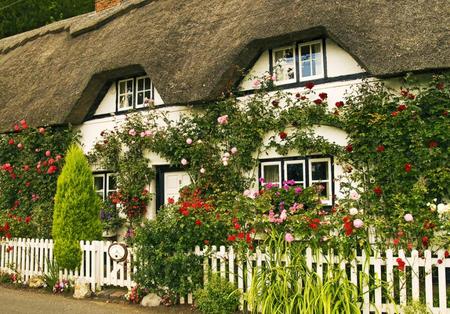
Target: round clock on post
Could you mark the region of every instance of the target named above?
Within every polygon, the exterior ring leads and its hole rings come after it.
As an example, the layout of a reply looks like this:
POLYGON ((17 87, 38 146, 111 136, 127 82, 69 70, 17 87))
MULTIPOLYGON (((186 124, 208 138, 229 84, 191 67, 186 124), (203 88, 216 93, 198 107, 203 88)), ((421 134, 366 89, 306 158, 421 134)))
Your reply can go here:
POLYGON ((128 253, 127 246, 124 244, 115 242, 110 245, 108 249, 108 254, 110 258, 117 262, 122 262, 126 260, 127 258, 128 253))

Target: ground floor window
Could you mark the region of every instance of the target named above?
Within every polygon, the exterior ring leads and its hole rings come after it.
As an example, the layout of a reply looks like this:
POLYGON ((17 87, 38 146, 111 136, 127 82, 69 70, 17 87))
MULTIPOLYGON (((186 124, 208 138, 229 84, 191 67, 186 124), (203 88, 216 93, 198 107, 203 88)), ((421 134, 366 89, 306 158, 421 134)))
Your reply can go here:
POLYGON ((280 158, 260 161, 259 173, 261 178, 264 178, 264 184, 270 183, 275 184, 282 185, 284 181, 293 180, 295 184, 304 187, 318 185, 321 187, 321 197, 325 205, 332 205, 334 190, 333 182, 334 172, 334 167, 333 158, 330 156, 308 156, 304 157, 296 157, 280 158))
POLYGON ((94 187, 96 192, 100 197, 102 200, 106 200, 111 194, 117 191, 117 186, 116 175, 113 173, 103 172, 105 173, 95 173, 93 174, 94 178, 94 187))

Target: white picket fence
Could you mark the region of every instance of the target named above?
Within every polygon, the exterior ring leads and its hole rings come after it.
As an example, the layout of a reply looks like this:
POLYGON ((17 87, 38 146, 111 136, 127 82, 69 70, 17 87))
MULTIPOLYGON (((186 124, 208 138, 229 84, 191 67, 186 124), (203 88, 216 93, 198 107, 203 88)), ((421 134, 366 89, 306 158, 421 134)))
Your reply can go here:
MULTIPOLYGON (((411 300, 418 300, 420 296, 424 295, 425 301, 431 312, 441 314, 450 313, 450 309, 447 305, 450 278, 446 277, 450 270, 450 258, 444 258, 444 251, 439 251, 434 257, 430 251, 425 251, 423 257, 419 257, 418 252, 414 250, 408 254, 400 250, 397 255, 391 250, 387 250, 383 255, 366 256, 363 251, 359 256, 350 263, 339 261, 336 257, 316 253, 307 248, 305 255, 307 265, 322 277, 328 263, 332 263, 350 272, 350 279, 354 284, 359 285, 359 273, 362 272, 385 281, 399 288, 390 291, 391 296, 400 304, 405 304, 411 300), (404 272, 397 272, 398 264, 396 260, 399 256, 406 263, 404 272)), ((136 270, 136 262, 132 249, 128 248, 128 258, 123 262, 119 263, 112 260, 109 256, 107 251, 111 242, 103 241, 80 241, 83 253, 82 264, 79 270, 72 272, 64 271, 60 272, 60 277, 66 277, 72 276, 84 279, 91 283, 92 290, 107 286, 131 287, 135 285, 131 278, 132 272, 136 270)), ((268 257, 257 249, 255 253, 242 258, 230 248, 213 246, 209 248, 195 247, 195 255, 204 256, 204 266, 205 282, 207 281, 209 271, 215 272, 232 283, 243 292, 248 291, 251 286, 253 273, 259 267, 264 267, 268 257)), ((16 270, 24 281, 28 281, 31 276, 47 273, 49 269, 48 261, 53 261, 53 241, 45 239, 13 239, 0 241, 0 271, 7 271, 16 270)), ((369 291, 365 293, 362 308, 364 314, 372 312, 395 313, 399 308, 390 303, 383 295, 382 287, 378 287, 370 291, 367 285, 363 285, 363 291, 369 291)), ((181 298, 180 303, 193 304, 192 294, 181 298)), ((242 309, 247 306, 242 298, 242 309)))
MULTIPOLYGON (((124 262, 117 262, 112 260, 108 254, 108 249, 111 242, 105 241, 80 241, 80 245, 82 250, 82 260, 81 267, 75 271, 60 270, 60 278, 80 278, 90 283, 93 291, 107 285, 126 287, 131 288, 134 284, 131 279, 131 275, 134 265, 133 252, 129 247, 127 258, 124 262)), ((27 282, 32 275, 42 275, 49 272, 49 261, 53 261, 53 240, 43 239, 19 239, 6 240, 0 241, 0 271, 17 271, 23 281, 27 282)))
MULTIPOLYGON (((400 250, 396 256, 392 250, 387 250, 383 256, 378 255, 368 256, 362 251, 351 263, 340 260, 332 255, 326 255, 307 249, 305 253, 307 267, 315 270, 319 277, 323 278, 325 268, 332 263, 344 270, 348 270, 350 274, 350 281, 359 286, 359 272, 363 272, 373 278, 378 278, 394 286, 398 287, 395 292, 392 288, 390 294, 397 303, 403 305, 412 300, 419 300, 421 294, 425 296, 425 302, 432 313, 446 314, 450 313, 450 308, 446 305, 449 298, 450 286, 447 284, 450 280, 446 278, 446 273, 450 272, 450 258, 444 259, 444 251, 440 251, 433 257, 431 251, 425 251, 423 257, 419 257, 418 251, 413 250, 409 255, 400 250), (404 272, 397 272, 398 265, 397 260, 398 256, 406 263, 404 272)), ((214 245, 209 249, 196 247, 196 254, 205 256, 204 264, 205 282, 207 277, 208 270, 220 274, 221 277, 226 278, 243 292, 248 291, 251 286, 253 274, 258 267, 263 267, 269 257, 258 250, 244 259, 240 259, 233 249, 222 246, 218 249, 214 245)), ((362 308, 364 314, 375 313, 396 313, 402 309, 390 303, 383 295, 382 287, 378 285, 378 287, 370 291, 366 281, 362 286, 364 293, 362 308)), ((186 303, 191 303, 192 298, 189 296, 186 303)), ((247 306, 242 299, 242 309, 247 306)))

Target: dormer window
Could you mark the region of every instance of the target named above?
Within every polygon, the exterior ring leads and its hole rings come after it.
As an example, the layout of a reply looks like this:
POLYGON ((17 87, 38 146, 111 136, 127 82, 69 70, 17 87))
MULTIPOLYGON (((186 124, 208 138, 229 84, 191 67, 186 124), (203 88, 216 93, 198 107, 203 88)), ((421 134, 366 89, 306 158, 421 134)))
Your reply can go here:
POLYGON ((279 48, 272 49, 272 66, 271 71, 275 78, 275 84, 280 85, 307 81, 324 77, 323 60, 323 53, 322 40, 319 40, 310 42, 294 44, 290 46, 286 46, 279 48))
POLYGON ((154 90, 152 82, 148 76, 139 76, 137 77, 124 79, 117 82, 117 111, 123 111, 142 108, 148 106, 149 102, 154 99, 153 90, 154 90))

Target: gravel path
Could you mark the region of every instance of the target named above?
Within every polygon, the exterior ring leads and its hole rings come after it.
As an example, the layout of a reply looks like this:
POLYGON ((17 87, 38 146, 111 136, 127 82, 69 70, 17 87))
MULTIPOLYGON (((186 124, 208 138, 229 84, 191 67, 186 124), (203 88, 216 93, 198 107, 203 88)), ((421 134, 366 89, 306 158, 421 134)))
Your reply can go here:
POLYGON ((137 314, 144 313, 148 314, 150 313, 171 314, 175 313, 186 314, 191 314, 196 313, 189 308, 185 307, 170 307, 146 308, 127 304, 107 303, 102 300, 77 300, 70 297, 67 297, 28 290, 13 289, 0 287, 0 313, 3 314, 64 314, 103 314, 126 313, 137 314))

